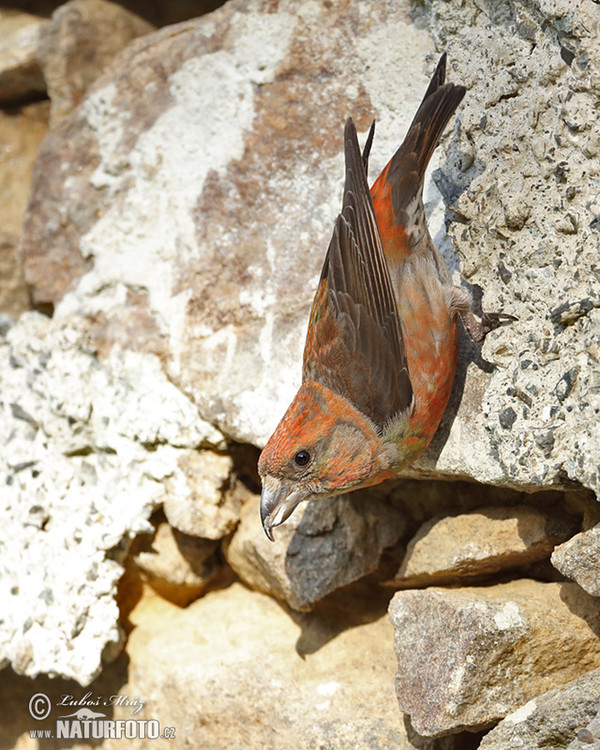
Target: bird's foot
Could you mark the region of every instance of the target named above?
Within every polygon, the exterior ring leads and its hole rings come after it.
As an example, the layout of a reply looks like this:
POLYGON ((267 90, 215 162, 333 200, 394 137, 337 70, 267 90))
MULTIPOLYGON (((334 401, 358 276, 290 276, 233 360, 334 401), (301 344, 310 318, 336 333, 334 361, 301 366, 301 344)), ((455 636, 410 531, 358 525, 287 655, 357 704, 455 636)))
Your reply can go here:
POLYGON ((469 336, 475 344, 482 345, 488 333, 505 324, 517 321, 518 318, 510 314, 499 312, 483 313, 479 320, 470 310, 460 313, 461 319, 469 336))

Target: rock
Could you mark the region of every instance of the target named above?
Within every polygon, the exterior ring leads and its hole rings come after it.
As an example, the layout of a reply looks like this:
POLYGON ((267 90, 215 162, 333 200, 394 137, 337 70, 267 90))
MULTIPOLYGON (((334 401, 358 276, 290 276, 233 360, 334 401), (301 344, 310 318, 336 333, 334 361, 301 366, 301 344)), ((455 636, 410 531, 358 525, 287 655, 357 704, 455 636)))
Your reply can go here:
POLYGON ((2 440, 0 455, 4 514, 0 534, 0 596, 4 604, 0 629, 0 665, 11 664, 17 673, 32 676, 42 673, 67 676, 85 685, 99 672, 102 658, 113 656, 121 641, 115 592, 123 570, 121 561, 133 536, 152 529, 147 520, 152 510, 168 497, 167 477, 177 482, 179 457, 222 439, 213 428, 199 419, 196 407, 167 380, 157 359, 147 354, 115 352, 101 364, 91 350, 81 320, 50 320, 35 313, 25 313, 0 341, 0 420, 2 440))
POLYGON ((552 554, 551 561, 555 568, 567 577, 575 581, 588 593, 594 596, 600 596, 600 524, 576 535, 568 541, 556 548, 552 554))
POLYGON ((503 310, 519 317, 518 322, 487 337, 482 356, 496 366, 491 377, 484 378, 475 392, 470 368, 464 386, 464 398, 454 420, 449 440, 437 458, 437 469, 459 467, 480 480, 497 482, 489 468, 500 465, 512 484, 537 487, 560 483, 560 474, 599 493, 600 434, 595 428, 599 408, 600 278, 597 272, 599 201, 594 185, 600 171, 597 155, 600 148, 600 124, 597 117, 600 75, 599 20, 596 5, 576 6, 569 2, 513 1, 484 9, 472 0, 458 4, 432 0, 432 32, 439 47, 448 51, 453 79, 466 84, 468 91, 460 110, 460 126, 436 179, 453 215, 448 231, 461 259, 461 272, 468 283, 484 290, 483 307, 492 310, 503 310), (465 401, 477 393, 477 403, 465 401))
POLYGON ((44 93, 46 88, 43 76, 38 63, 37 56, 40 31, 48 24, 47 20, 18 10, 0 9, 0 103, 4 103, 27 99, 44 93))
MULTIPOLYGON (((303 747, 411 748, 394 704, 391 629, 385 617, 378 616, 372 621, 347 629, 347 613, 306 617, 298 622, 271 598, 249 591, 237 582, 224 591, 212 592, 183 610, 158 599, 143 599, 131 616, 135 627, 126 646, 130 661, 129 680, 120 693, 143 696, 147 701, 140 718, 158 718, 162 726, 176 727, 175 748, 194 737, 194 744, 207 750, 252 747, 285 749, 303 747), (189 695, 197 696, 194 711, 189 711, 189 695), (336 638, 327 637, 334 622, 338 633, 336 638), (297 653, 300 638, 309 652, 297 653)), ((116 707, 115 718, 131 718, 131 709, 116 707)), ((145 747, 142 740, 127 742, 132 749, 145 747)), ((173 747, 173 741, 157 741, 157 748, 173 747)))
POLYGON ((56 315, 83 314, 97 324, 91 333, 102 352, 117 342, 123 348, 155 352, 164 359, 171 379, 198 403, 203 416, 236 440, 262 445, 287 406, 300 377, 304 327, 341 196, 343 173, 343 123, 351 112, 363 135, 377 112, 380 126, 371 161, 380 169, 396 147, 425 88, 434 59, 423 69, 432 42, 422 24, 411 24, 414 10, 408 0, 391 5, 381 0, 370 4, 368 25, 359 6, 333 6, 321 0, 302 13, 295 2, 284 0, 274 9, 269 0, 234 0, 210 15, 134 40, 93 86, 72 116, 57 127, 42 146, 20 250, 27 280, 37 305, 56 307, 56 315), (148 325, 121 326, 134 309, 148 325), (376 67, 371 64, 374 49, 380 50, 376 67))
MULTIPOLYGON (((87 695, 88 700, 96 701, 99 695, 105 705, 94 707, 105 713, 109 719, 112 715, 110 696, 116 694, 127 678, 127 660, 124 654, 115 661, 105 665, 102 674, 87 687, 83 688, 74 681, 43 676, 33 679, 17 675, 9 668, 0 671, 0 700, 4 708, 5 716, 0 724, 0 746, 5 750, 37 750, 47 742, 47 737, 56 737, 56 723, 59 716, 72 712, 76 707, 65 706, 65 699, 81 700, 87 695), (29 708, 32 697, 42 693, 50 699, 51 711, 46 720, 33 719, 29 708)), ((90 750, 104 748, 104 744, 91 738, 90 732, 89 739, 81 739, 74 741, 55 739, 49 741, 57 746, 61 744, 70 746, 74 750, 90 750)))
POLYGON ((568 750, 596 750, 600 750, 600 710, 588 725, 588 726, 578 731, 576 739, 568 745, 568 750))
POLYGON ((390 605, 390 615, 395 631, 395 649, 398 662, 396 689, 400 709, 410 715, 412 724, 420 734, 435 737, 465 729, 478 730, 488 727, 535 696, 579 677, 600 665, 600 603, 572 583, 544 583, 523 579, 489 587, 450 589, 431 588, 426 590, 397 592, 390 605))
POLYGON ((164 507, 166 516, 170 524, 184 533, 213 540, 220 539, 234 530, 240 518, 241 506, 245 496, 240 485, 234 485, 232 476, 233 464, 231 456, 206 450, 195 453, 182 455, 179 464, 180 472, 170 482, 170 493, 164 507))
POLYGON ((486 735, 479 746, 479 750, 504 750, 508 748, 534 750, 558 750, 564 748, 571 750, 596 750, 600 734, 598 722, 598 707, 600 699, 600 670, 594 670, 573 681, 549 691, 533 699, 510 714, 496 727, 486 735))
POLYGON ((215 541, 190 536, 170 527, 168 523, 162 522, 158 526, 152 540, 137 551, 132 559, 143 577, 159 595, 180 606, 186 606, 200 596, 206 590, 218 569, 218 563, 214 554, 217 546, 215 541))
POLYGON ((267 540, 260 523, 259 496, 244 505, 240 525, 225 548, 227 561, 244 582, 253 588, 284 600, 294 610, 309 610, 324 596, 376 570, 384 549, 396 543, 405 528, 400 514, 384 502, 378 502, 363 491, 325 499, 300 506, 286 524, 277 530, 275 544, 267 540))
MULTIPOLYGON (((93 86, 75 113, 49 136, 42 148, 20 250, 35 304, 90 318, 95 345, 104 353, 114 346, 159 354, 172 380, 193 398, 203 416, 236 440, 262 445, 282 415, 297 386, 308 310, 340 200, 343 121, 352 112, 361 134, 378 118, 372 174, 382 167, 400 142, 435 61, 431 39, 410 3, 370 2, 368 25, 361 5, 335 5, 319 0, 305 14, 290 0, 279 2, 234 0, 211 15, 134 40, 93 86)), ((460 267, 443 232, 443 207, 434 189, 425 190, 434 235, 447 253, 457 283, 461 275, 485 289, 483 306, 519 315, 519 323, 490 334, 482 355, 465 345, 452 404, 431 448, 406 476, 464 478, 533 490, 566 486, 565 477, 598 492, 596 433, 592 431, 598 402, 594 353, 599 350, 600 308, 579 303, 597 298, 594 175, 594 149, 600 149, 596 112, 598 52, 587 29, 596 29, 593 10, 562 5, 550 13, 512 2, 487 16, 473 0, 457 5, 433 0, 428 10, 439 48, 449 50, 449 77, 469 87, 436 180, 450 207, 450 232, 460 256, 460 267), (552 311, 573 303, 579 312, 570 325, 552 324, 552 311), (573 47, 577 39, 577 56, 567 65, 564 49, 573 47), (556 132, 561 144, 547 146, 547 132, 556 132)))
POLYGON ((521 505, 512 507, 482 507, 475 511, 457 516, 437 516, 422 525, 417 534, 409 543, 405 557, 392 583, 402 588, 463 582, 465 578, 492 574, 500 571, 526 566, 549 557, 555 545, 568 538, 578 527, 576 518, 558 515, 554 509, 551 513, 545 513, 530 506, 521 505))
POLYGON ((47 101, 35 103, 0 111, 0 142, 3 146, 0 153, 0 311, 16 318, 23 312, 30 308, 28 293, 22 275, 22 271, 15 258, 15 249, 30 189, 33 165, 37 156, 40 143, 48 128, 49 107, 47 101))
POLYGON ((44 27, 40 34, 38 57, 52 104, 51 123, 53 127, 65 118, 79 103, 92 82, 97 78, 115 55, 135 38, 149 33, 155 29, 152 25, 119 5, 105 0, 70 0, 57 8, 53 13, 51 22, 44 27))

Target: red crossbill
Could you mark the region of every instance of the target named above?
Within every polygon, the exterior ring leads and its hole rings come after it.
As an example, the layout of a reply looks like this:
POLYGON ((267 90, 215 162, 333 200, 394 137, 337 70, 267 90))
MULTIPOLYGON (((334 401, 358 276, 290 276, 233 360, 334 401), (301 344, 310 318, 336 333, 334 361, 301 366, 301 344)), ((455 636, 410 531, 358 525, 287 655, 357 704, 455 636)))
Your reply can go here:
POLYGON ((480 321, 472 314, 470 294, 453 284, 447 266, 432 241, 425 220, 422 192, 426 168, 447 124, 465 94, 465 87, 445 82, 446 55, 442 56, 404 141, 369 191, 367 180, 368 155, 374 132, 373 126, 361 157, 354 125, 349 118, 345 128, 345 181, 342 210, 337 218, 312 307, 304 353, 302 385, 260 456, 258 467, 262 482, 261 519, 266 535, 273 541, 271 529, 286 520, 301 500, 329 496, 372 485, 394 476, 424 452, 434 435, 447 405, 457 368, 459 316, 473 340, 481 343, 488 332, 512 317, 501 313, 484 314, 480 321))

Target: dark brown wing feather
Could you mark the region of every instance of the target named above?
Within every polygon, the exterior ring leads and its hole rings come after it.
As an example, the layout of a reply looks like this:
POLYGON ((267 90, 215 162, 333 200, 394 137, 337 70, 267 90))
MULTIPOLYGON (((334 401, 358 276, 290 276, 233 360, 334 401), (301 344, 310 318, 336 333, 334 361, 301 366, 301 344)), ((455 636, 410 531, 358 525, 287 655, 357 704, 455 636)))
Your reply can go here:
POLYGON ((392 158, 387 170, 386 179, 392 186, 392 203, 397 223, 407 226, 411 226, 411 215, 414 211, 414 199, 420 200, 425 172, 432 155, 447 124, 466 92, 466 87, 444 82, 446 73, 446 54, 444 53, 440 58, 427 90, 408 131, 404 141, 392 158))
POLYGON ((325 260, 318 289, 313 305, 304 355, 303 380, 317 381, 346 398, 381 428, 392 416, 411 407, 413 397, 398 312, 367 183, 365 169, 358 145, 354 124, 349 118, 345 130, 345 148, 346 174, 342 212, 337 218, 332 239, 325 260))

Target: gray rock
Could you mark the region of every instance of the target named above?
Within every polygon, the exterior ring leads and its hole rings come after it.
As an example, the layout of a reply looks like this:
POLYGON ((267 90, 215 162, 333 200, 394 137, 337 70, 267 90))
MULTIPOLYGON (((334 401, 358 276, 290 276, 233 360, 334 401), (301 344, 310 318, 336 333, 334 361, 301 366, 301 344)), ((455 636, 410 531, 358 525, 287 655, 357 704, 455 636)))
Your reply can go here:
POLYGON ((554 567, 567 577, 577 582, 585 591, 594 596, 600 596, 600 524, 590 529, 580 533, 555 549, 552 555, 551 560, 554 567))
POLYGON ((383 550, 398 541, 404 529, 404 521, 399 513, 384 503, 375 501, 365 493, 355 493, 325 499, 299 507, 287 523, 277 530, 275 544, 267 540, 259 521, 259 497, 245 503, 240 524, 225 549, 227 561, 245 583, 254 588, 283 600, 295 610, 309 610, 324 596, 376 570, 379 564, 383 550))
POLYGON ((549 691, 533 699, 510 714, 495 728, 485 736, 479 747, 480 750, 538 750, 562 750, 566 747, 570 750, 596 750, 599 745, 600 729, 598 718, 598 708, 600 701, 600 670, 594 670, 573 681, 549 691))
POLYGON ((390 605, 390 615, 395 631, 395 649, 398 662, 396 689, 400 709, 410 715, 412 724, 420 734, 430 737, 440 736, 465 729, 480 730, 490 726, 533 697, 572 680, 600 666, 600 643, 598 636, 600 621, 600 603, 572 583, 543 583, 524 579, 488 587, 449 589, 434 588, 396 593, 390 605))
POLYGON ((568 750, 600 750, 600 710, 589 724, 583 728, 578 730, 576 737, 568 746, 568 750))
MULTIPOLYGON (((503 310, 519 316, 519 322, 488 337, 482 355, 497 366, 491 378, 481 383, 479 409, 470 409, 462 402, 437 466, 446 466, 454 432, 464 448, 470 444, 476 461, 487 467, 492 455, 511 483, 538 486, 559 483, 561 475, 599 492, 600 434, 595 428, 599 406, 600 288, 597 260, 600 248, 598 195, 600 132, 598 119, 600 64, 597 5, 545 0, 515 1, 484 6, 471 0, 458 4, 435 0, 431 4, 432 31, 439 46, 448 52, 453 77, 469 88, 460 111, 460 123, 437 181, 452 211, 449 233, 460 256, 462 277, 484 289, 483 307, 503 310), (482 438, 475 448, 474 436, 482 438)), ((472 391, 470 371, 465 386, 465 398, 472 391)), ((482 470, 471 475, 483 479, 482 470)))

